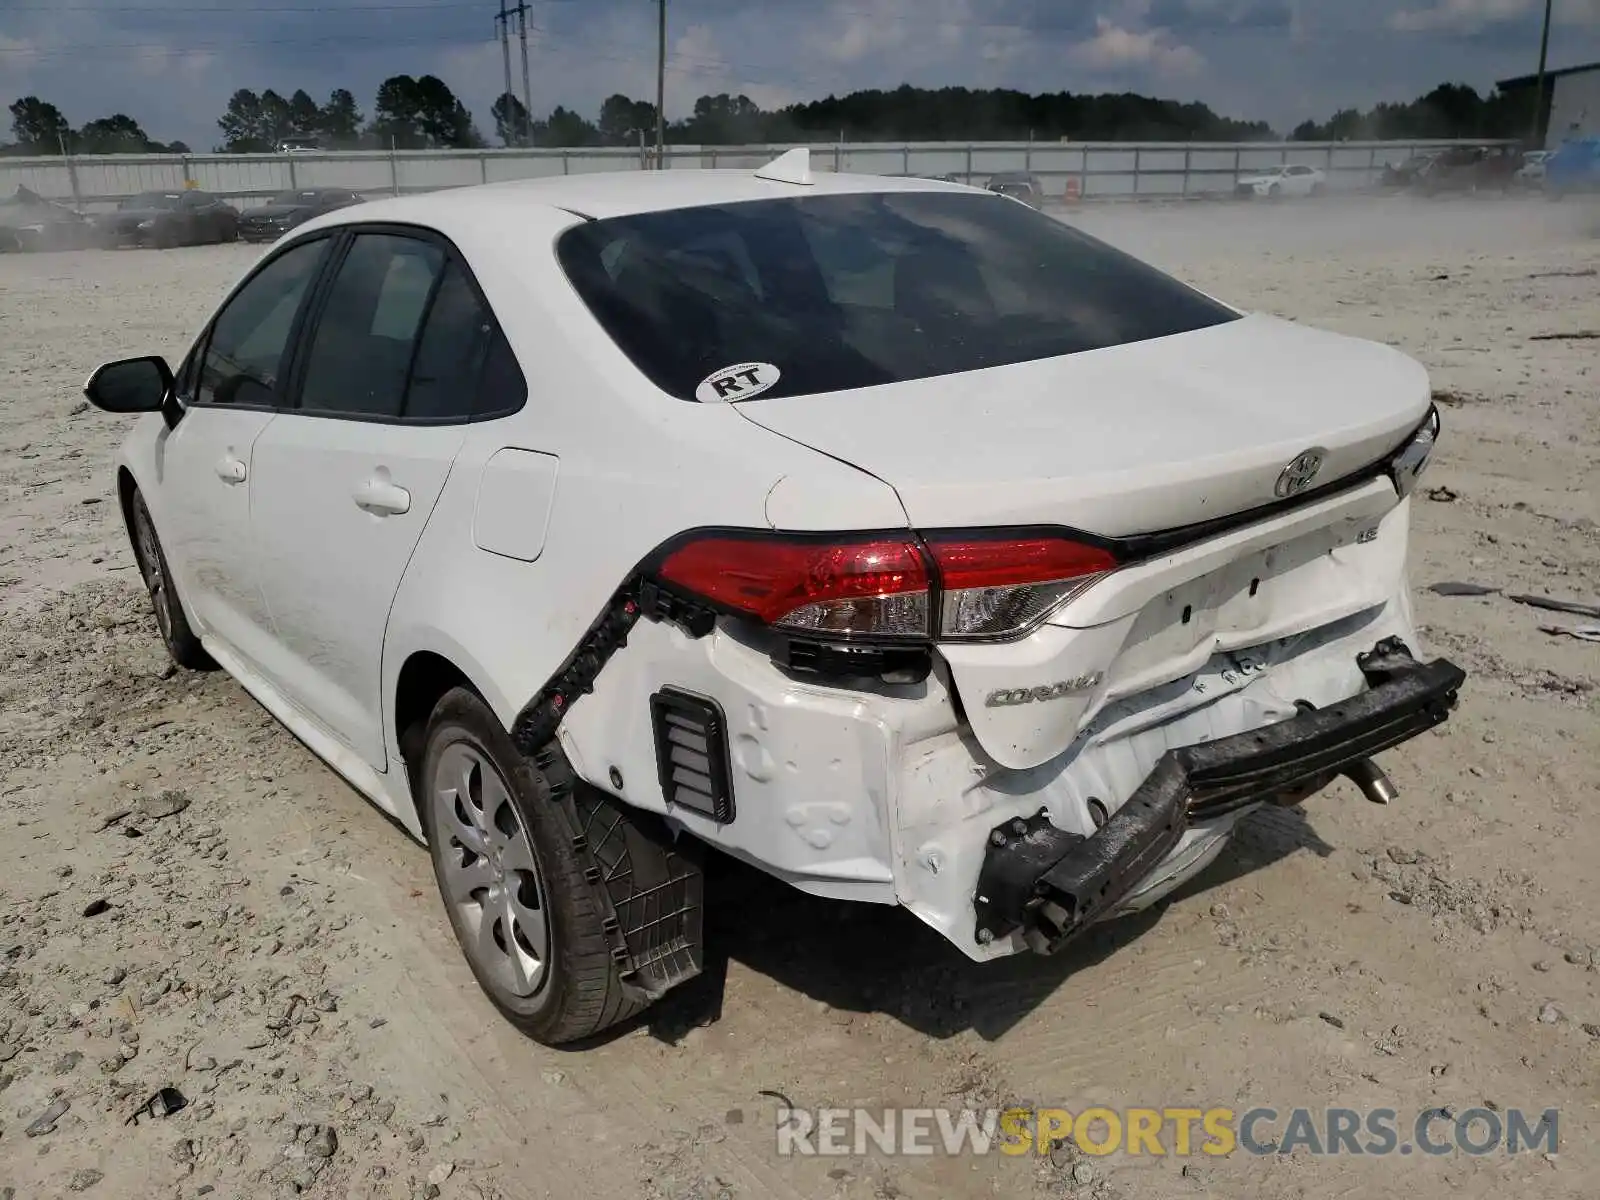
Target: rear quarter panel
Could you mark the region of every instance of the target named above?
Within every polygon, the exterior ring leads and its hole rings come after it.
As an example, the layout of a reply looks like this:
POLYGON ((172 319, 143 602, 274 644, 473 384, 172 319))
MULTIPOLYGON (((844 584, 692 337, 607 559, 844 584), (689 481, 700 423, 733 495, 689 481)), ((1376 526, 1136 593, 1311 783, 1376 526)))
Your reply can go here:
MULTIPOLYGON (((768 528, 768 496, 783 488, 782 518, 794 529, 904 527, 907 518, 888 485, 744 421, 731 406, 697 404, 668 397, 643 378, 595 323, 559 270, 550 245, 568 221, 555 212, 531 222, 526 239, 509 246, 478 237, 471 229, 447 230, 468 259, 518 356, 530 388, 526 407, 514 416, 473 425, 395 597, 386 634, 383 671, 388 735, 394 752, 393 704, 400 668, 417 651, 438 652, 468 675, 506 726, 556 672, 640 561, 665 540, 688 529, 711 526, 768 528), (479 548, 472 537, 484 466, 503 447, 526 450, 558 458, 555 487, 536 498, 518 519, 547 523, 547 534, 536 561, 524 561, 479 548), (548 514, 530 509, 548 503, 548 514)), ((600 700, 589 696, 577 703, 592 710, 600 700)), ((645 706, 643 695, 621 701, 645 706)))

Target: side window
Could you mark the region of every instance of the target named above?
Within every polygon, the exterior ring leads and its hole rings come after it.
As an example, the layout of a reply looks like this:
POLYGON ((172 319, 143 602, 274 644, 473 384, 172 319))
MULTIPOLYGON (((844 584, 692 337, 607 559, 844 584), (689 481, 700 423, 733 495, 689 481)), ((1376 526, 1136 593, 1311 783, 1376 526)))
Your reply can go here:
POLYGON ((318 239, 295 245, 264 266, 231 298, 215 319, 202 357, 195 402, 200 404, 266 406, 281 403, 281 379, 295 316, 326 251, 328 239, 318 239))
POLYGON ((310 345, 300 401, 302 411, 366 417, 399 417, 403 410, 408 373, 428 300, 445 264, 445 253, 433 242, 391 234, 359 234, 354 240, 329 291, 310 345))
MULTIPOLYGON (((505 395, 483 395, 482 386, 493 360, 499 361, 499 373, 505 371, 503 357, 509 357, 518 382, 522 378, 507 345, 503 356, 498 352, 505 339, 491 313, 478 295, 465 271, 453 261, 447 268, 430 309, 416 352, 402 414, 405 418, 426 421, 466 420, 483 413, 505 411, 520 406, 526 393, 507 404, 505 395)), ((503 384, 496 391, 506 392, 503 384)))

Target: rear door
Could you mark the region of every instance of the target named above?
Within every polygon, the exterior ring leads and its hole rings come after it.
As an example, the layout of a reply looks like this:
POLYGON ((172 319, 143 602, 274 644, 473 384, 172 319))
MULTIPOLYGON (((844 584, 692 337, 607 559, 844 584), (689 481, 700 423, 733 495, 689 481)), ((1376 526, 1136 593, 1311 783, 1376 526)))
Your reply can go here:
POLYGON ((447 479, 469 422, 482 416, 478 384, 499 331, 466 266, 445 242, 409 228, 367 227, 354 231, 312 318, 297 374, 297 401, 255 444, 252 544, 278 635, 270 674, 286 698, 380 771, 386 768, 380 685, 383 641, 390 606, 414 549, 447 479))

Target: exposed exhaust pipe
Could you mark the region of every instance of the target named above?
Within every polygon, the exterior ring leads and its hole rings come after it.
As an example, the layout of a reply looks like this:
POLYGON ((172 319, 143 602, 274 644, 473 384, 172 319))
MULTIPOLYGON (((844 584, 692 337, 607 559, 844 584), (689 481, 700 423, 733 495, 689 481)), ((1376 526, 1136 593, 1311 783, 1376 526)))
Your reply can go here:
POLYGON ((1367 757, 1345 768, 1343 774, 1359 788, 1367 800, 1376 804, 1387 805, 1398 799, 1398 791, 1394 784, 1372 759, 1367 757))

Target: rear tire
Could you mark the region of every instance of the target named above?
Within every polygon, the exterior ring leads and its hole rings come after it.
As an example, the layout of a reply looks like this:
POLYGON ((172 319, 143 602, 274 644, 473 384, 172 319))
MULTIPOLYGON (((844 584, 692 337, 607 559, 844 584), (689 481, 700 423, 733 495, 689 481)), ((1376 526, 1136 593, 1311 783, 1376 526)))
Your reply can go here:
POLYGON ((146 504, 141 493, 135 490, 131 501, 130 530, 136 560, 152 602, 161 638, 173 662, 183 668, 194 670, 215 670, 216 664, 204 648, 188 622, 146 504))
POLYGON ((417 800, 441 896, 459 945, 481 989, 505 1018, 536 1042, 558 1045, 590 1037, 645 1007, 625 992, 606 928, 602 885, 585 878, 593 865, 563 806, 553 801, 551 782, 513 743, 493 711, 472 691, 457 687, 441 698, 430 719, 422 756, 417 800))

